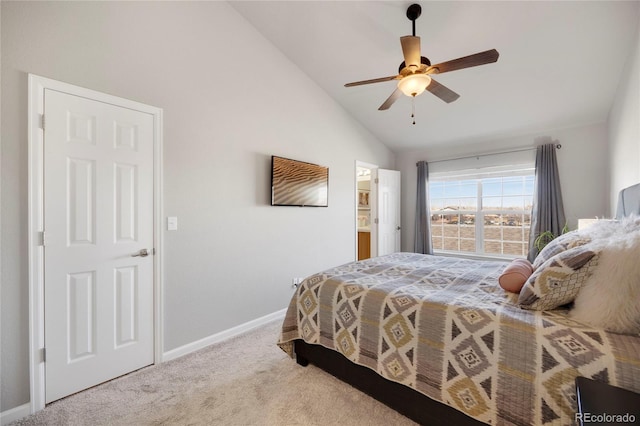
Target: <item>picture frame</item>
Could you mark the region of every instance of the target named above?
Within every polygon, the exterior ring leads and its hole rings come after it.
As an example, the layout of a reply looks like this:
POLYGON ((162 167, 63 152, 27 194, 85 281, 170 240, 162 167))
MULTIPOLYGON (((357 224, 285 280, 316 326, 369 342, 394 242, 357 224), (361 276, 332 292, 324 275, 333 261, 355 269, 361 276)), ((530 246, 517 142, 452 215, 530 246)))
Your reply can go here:
POLYGON ((271 206, 323 207, 328 207, 329 175, 329 167, 286 158, 273 155, 271 160, 271 206))
POLYGON ((359 191, 358 189, 358 207, 361 208, 366 209, 370 208, 370 191, 368 190, 364 190, 360 189, 359 191))

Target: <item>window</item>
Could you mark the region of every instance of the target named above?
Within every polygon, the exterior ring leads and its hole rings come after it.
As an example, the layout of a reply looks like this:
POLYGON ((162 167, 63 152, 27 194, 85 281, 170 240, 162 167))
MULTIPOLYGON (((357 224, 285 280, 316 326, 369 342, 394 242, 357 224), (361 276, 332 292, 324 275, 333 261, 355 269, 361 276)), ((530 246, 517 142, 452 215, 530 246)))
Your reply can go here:
POLYGON ((436 173, 430 176, 429 189, 432 236, 434 250, 458 253, 489 255, 505 257, 522 257, 527 255, 534 185, 534 167, 510 168, 501 167, 500 170, 493 169, 482 171, 436 173))

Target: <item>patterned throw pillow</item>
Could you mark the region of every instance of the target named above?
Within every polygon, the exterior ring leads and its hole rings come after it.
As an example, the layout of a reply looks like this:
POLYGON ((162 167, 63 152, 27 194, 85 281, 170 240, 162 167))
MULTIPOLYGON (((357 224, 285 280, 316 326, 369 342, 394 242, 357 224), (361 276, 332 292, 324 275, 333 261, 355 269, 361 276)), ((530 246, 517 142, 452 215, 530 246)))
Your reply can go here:
POLYGON ((518 303, 522 309, 537 310, 548 310, 553 309, 573 301, 581 287, 597 264, 598 258, 597 252, 586 246, 579 246, 561 252, 548 259, 531 275, 520 292, 518 303))
POLYGON ((590 242, 590 238, 581 235, 576 231, 572 231, 561 235, 550 242, 542 249, 536 257, 533 263, 533 269, 536 270, 549 259, 558 254, 569 249, 586 244, 590 242))

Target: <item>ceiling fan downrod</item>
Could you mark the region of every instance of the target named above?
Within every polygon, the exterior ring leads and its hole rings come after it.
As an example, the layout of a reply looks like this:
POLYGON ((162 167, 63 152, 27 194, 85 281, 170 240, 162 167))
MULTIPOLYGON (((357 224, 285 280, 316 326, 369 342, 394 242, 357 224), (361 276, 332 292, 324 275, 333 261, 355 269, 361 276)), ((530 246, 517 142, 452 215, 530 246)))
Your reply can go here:
POLYGON ((416 30, 415 21, 420 17, 421 13, 421 6, 418 4, 412 4, 412 5, 408 7, 406 14, 407 18, 412 21, 412 34, 415 38, 416 34, 416 30))

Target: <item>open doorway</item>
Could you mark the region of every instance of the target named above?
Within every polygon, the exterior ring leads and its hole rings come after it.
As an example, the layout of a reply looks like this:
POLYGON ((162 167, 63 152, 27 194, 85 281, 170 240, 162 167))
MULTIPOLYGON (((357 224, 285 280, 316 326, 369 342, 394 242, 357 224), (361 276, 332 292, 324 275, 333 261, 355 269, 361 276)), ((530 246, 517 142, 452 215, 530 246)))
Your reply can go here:
POLYGON ((376 165, 356 161, 355 168, 355 219, 356 223, 355 248, 355 258, 359 260, 399 252, 401 248, 400 181, 400 172, 380 168, 376 165))
POLYGON ((376 190, 375 181, 377 166, 370 164, 357 161, 356 164, 355 189, 356 201, 355 199, 356 211, 356 248, 355 252, 357 261, 377 256, 376 233, 375 220, 377 216, 376 213, 376 190))

